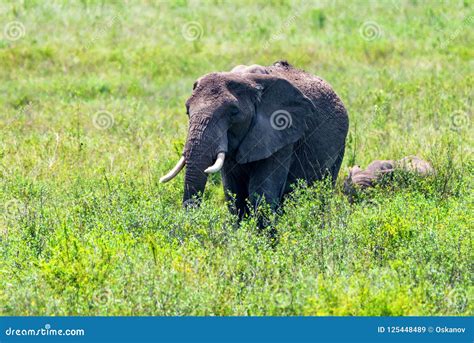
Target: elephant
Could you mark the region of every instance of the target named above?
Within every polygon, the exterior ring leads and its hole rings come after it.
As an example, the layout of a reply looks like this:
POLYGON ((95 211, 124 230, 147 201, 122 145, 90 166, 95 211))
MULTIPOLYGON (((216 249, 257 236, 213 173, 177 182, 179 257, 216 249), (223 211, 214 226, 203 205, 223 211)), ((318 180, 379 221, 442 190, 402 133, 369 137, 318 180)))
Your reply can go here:
POLYGON ((301 179, 309 184, 328 176, 335 182, 344 156, 345 144, 349 123, 347 112, 341 100, 326 81, 294 67, 286 61, 279 61, 269 66, 254 65, 250 66, 240 65, 227 72, 215 72, 203 76, 194 83, 192 94, 186 102, 186 112, 189 118, 189 128, 182 156, 174 168, 166 175, 161 178, 159 182, 166 182, 172 179, 186 166, 184 185, 183 206, 187 207, 202 195, 209 175, 220 171, 227 201, 231 204, 231 210, 241 218, 249 211, 248 204, 258 206, 264 198, 273 210, 279 206, 284 196, 292 190, 291 185, 301 179))
POLYGON ((349 176, 344 180, 343 191, 348 196, 351 203, 354 196, 358 190, 363 190, 373 187, 384 178, 390 177, 397 169, 411 172, 423 177, 436 173, 430 163, 416 156, 408 156, 398 160, 376 160, 370 163, 365 170, 361 169, 360 166, 356 166, 349 168, 349 176))
POLYGON ((238 73, 245 73, 264 74, 269 74, 269 72, 265 67, 258 65, 255 64, 250 66, 243 65, 239 65, 235 67, 231 70, 231 72, 238 73))
POLYGON ((422 159, 416 156, 407 156, 396 162, 396 167, 400 168, 403 170, 415 173, 421 176, 426 176, 435 174, 435 170, 429 162, 422 159))
POLYGON ((372 187, 386 176, 391 174, 395 168, 395 160, 377 160, 370 163, 364 171, 359 165, 357 165, 349 168, 349 173, 343 184, 343 192, 349 197, 349 201, 352 203, 356 195, 358 190, 364 190, 372 187))

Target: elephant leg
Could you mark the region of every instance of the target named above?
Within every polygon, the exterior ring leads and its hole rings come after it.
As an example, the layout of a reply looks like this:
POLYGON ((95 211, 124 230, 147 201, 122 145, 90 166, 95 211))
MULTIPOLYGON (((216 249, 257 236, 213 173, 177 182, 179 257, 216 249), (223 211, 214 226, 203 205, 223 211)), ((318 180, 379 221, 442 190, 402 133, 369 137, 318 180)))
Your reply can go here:
POLYGON ((264 199, 273 212, 277 211, 284 193, 290 166, 292 161, 293 144, 283 148, 267 159, 260 161, 252 162, 249 186, 250 201, 257 215, 257 225, 260 230, 265 230, 272 242, 276 244, 278 240, 276 230, 265 213, 259 213, 258 208, 264 199))
POLYGON ((332 183, 334 187, 335 186, 338 175, 344 156, 345 149, 345 145, 344 145, 339 152, 336 160, 331 168, 332 183))
POLYGON ((249 191, 251 204, 256 208, 264 199, 274 211, 277 209, 283 196, 290 167, 292 160, 293 144, 291 144, 281 149, 267 159, 250 163, 250 170, 249 191))
POLYGON ((222 170, 222 178, 226 200, 228 204, 230 212, 233 214, 238 215, 240 221, 248 212, 246 201, 249 195, 248 190, 249 175, 244 166, 240 165, 233 159, 229 158, 226 162, 222 170))

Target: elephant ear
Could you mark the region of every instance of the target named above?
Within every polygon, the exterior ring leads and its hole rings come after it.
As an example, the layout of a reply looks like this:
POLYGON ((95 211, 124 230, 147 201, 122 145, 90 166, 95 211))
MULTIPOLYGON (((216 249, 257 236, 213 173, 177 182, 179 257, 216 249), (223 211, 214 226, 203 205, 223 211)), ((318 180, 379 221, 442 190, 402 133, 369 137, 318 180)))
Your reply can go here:
POLYGON ((246 74, 246 77, 252 80, 257 84, 257 88, 260 93, 255 105, 255 116, 247 134, 240 145, 237 152, 236 159, 239 164, 247 163, 267 158, 282 148, 299 140, 307 129, 306 118, 315 112, 316 110, 312 102, 287 80, 270 75, 246 74))

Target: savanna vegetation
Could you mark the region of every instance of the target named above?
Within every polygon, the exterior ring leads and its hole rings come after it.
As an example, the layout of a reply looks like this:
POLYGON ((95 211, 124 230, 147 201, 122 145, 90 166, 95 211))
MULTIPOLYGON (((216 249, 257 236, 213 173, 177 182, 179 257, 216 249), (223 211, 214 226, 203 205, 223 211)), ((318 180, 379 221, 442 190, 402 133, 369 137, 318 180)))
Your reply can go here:
POLYGON ((472 315, 473 207, 472 129, 474 14, 472 1, 232 1, 21 1, 1 1, 0 7, 0 315, 472 315), (183 176, 165 185, 157 181, 178 160, 188 130, 184 104, 197 77, 210 72, 229 70, 237 64, 270 64, 281 58, 330 82, 347 107, 351 121, 345 158, 335 190, 324 181, 310 187, 300 183, 277 215, 268 213, 278 233, 276 241, 257 229, 255 215, 239 223, 227 212, 219 175, 210 177, 201 208, 186 211, 181 208, 183 176), (391 183, 361 195, 354 204, 350 204, 340 190, 348 165, 366 165, 373 159, 397 159, 409 155, 417 155, 430 161, 438 173, 423 179, 399 172, 391 183))

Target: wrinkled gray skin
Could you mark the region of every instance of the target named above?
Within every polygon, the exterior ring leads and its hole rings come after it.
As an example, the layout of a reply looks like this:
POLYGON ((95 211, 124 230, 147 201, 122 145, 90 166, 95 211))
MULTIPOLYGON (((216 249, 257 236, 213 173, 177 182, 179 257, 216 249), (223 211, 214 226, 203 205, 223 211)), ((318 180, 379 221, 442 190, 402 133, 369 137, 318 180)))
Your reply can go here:
POLYGON ((400 168, 404 170, 409 171, 416 173, 421 176, 425 176, 430 175, 435 173, 434 169, 430 163, 424 160, 423 160, 416 156, 407 156, 396 162, 396 168, 400 168))
POLYGON ((355 192, 356 188, 360 189, 364 189, 369 188, 374 186, 376 182, 381 180, 384 176, 390 174, 394 171, 396 162, 393 160, 376 160, 369 164, 365 170, 361 169, 360 166, 356 166, 349 168, 349 173, 348 177, 344 180, 344 184, 343 188, 346 195, 351 195, 355 192))
POLYGON ((284 194, 290 192, 290 185, 298 179, 306 180, 309 184, 329 174, 335 182, 344 155, 345 141, 348 130, 348 115, 341 100, 324 80, 293 67, 283 60, 270 66, 237 66, 230 72, 210 73, 198 79, 194 85, 192 96, 185 102, 189 119, 189 129, 183 155, 186 162, 186 167, 183 205, 193 204, 192 199, 204 190, 208 175, 203 171, 215 162, 218 152, 226 152, 225 162, 221 173, 227 199, 234 204, 231 209, 241 216, 247 212, 246 201, 248 198, 255 207, 263 197, 275 208, 280 202, 284 194), (273 112, 283 110, 290 114, 291 126, 282 118, 272 117, 273 112))
POLYGON ((345 194, 351 196, 355 195, 356 189, 363 190, 372 187, 384 177, 392 175, 395 170, 398 169, 415 173, 421 176, 426 176, 434 173, 434 170, 430 163, 415 156, 407 156, 398 161, 394 160, 376 160, 369 164, 365 170, 361 169, 360 166, 356 166, 349 168, 349 175, 344 181, 343 189, 345 194))

